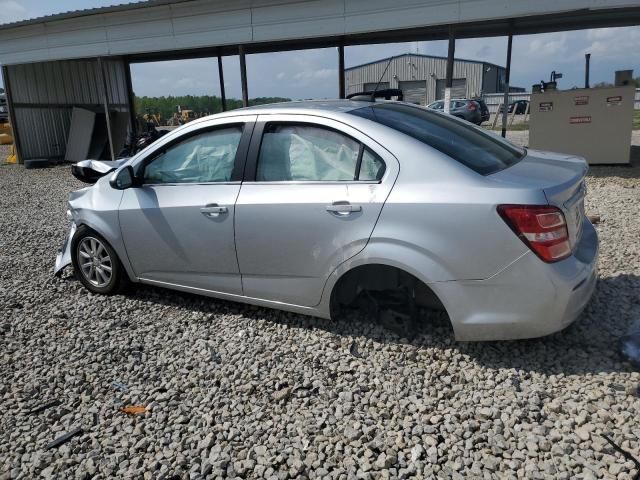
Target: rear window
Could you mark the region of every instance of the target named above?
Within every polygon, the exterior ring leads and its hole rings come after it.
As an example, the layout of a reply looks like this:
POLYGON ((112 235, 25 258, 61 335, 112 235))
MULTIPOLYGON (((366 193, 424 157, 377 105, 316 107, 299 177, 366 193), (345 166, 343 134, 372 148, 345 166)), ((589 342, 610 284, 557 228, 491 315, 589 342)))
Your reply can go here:
POLYGON ((518 162, 525 154, 525 150, 515 146, 490 133, 485 132, 480 129, 438 113, 423 108, 397 103, 382 103, 356 109, 349 112, 354 115, 371 120, 396 130, 422 142, 436 149, 480 174, 487 175, 500 171, 518 162))

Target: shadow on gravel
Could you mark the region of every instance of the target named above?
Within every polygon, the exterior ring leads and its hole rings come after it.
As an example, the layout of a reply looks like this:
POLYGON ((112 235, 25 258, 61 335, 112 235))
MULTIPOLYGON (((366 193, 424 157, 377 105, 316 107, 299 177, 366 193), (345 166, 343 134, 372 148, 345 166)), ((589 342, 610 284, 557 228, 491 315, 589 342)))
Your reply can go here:
POLYGON ((589 177, 600 178, 607 178, 612 177, 634 179, 640 178, 640 146, 631 145, 630 164, 610 165, 594 165, 590 166, 588 174, 589 177))
POLYGON ((623 358, 620 352, 620 338, 628 333, 632 323, 640 317, 640 277, 635 275, 621 275, 600 279, 594 296, 583 314, 565 330, 549 336, 530 340, 491 342, 455 342, 452 331, 446 315, 434 312, 422 312, 422 323, 411 340, 385 326, 374 323, 363 316, 355 314, 342 321, 334 321, 213 299, 205 297, 145 286, 139 287, 132 297, 140 301, 167 305, 186 310, 219 315, 224 314, 239 315, 252 320, 273 322, 286 325, 291 328, 316 329, 344 338, 350 338, 357 342, 364 338, 378 343, 393 344, 412 350, 425 348, 447 350, 453 348, 484 367, 495 369, 512 369, 523 372, 535 372, 551 375, 571 375, 634 371, 634 367, 623 358))

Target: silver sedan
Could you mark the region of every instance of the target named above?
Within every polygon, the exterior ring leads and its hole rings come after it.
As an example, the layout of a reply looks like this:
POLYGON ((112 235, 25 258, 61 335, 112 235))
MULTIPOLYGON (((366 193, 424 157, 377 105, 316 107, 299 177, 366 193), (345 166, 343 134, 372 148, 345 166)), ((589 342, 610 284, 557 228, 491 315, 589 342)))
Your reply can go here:
POLYGON ((409 104, 381 101, 321 101, 288 103, 248 108, 199 119, 176 129, 131 158, 120 162, 82 162, 73 169, 96 184, 70 194, 69 206, 70 232, 56 263, 56 273, 71 262, 80 281, 93 293, 116 294, 136 282, 328 318, 359 307, 377 316, 389 311, 415 319, 422 307, 445 310, 458 340, 490 340, 535 337, 558 331, 577 318, 595 290, 598 247, 596 232, 584 215, 586 161, 579 157, 520 148, 461 120, 409 104))

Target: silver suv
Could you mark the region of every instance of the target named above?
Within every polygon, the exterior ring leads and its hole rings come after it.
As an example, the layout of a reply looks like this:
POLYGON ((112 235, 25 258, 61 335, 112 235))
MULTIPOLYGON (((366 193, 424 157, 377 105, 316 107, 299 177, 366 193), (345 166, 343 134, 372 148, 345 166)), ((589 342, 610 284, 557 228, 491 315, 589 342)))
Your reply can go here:
POLYGON ((287 103, 242 109, 199 119, 178 128, 129 159, 115 163, 82 162, 74 168, 81 178, 114 172, 99 179, 94 186, 71 193, 69 202, 70 234, 56 262, 56 273, 71 262, 80 281, 92 292, 111 294, 120 292, 131 283, 142 283, 328 318, 358 305, 375 313, 390 306, 411 316, 421 306, 446 310, 458 340, 510 339, 541 336, 561 329, 578 317, 595 288, 598 247, 596 232, 583 213, 584 179, 588 164, 581 158, 520 148, 459 119, 402 102, 322 101, 287 103))

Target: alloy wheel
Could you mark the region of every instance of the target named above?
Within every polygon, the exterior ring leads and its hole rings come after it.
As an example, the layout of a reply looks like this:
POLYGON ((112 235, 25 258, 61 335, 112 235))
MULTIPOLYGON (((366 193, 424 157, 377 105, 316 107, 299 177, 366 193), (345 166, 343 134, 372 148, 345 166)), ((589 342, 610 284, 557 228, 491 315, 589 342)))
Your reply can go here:
POLYGON ((106 286, 111 282, 113 266, 112 260, 107 250, 102 241, 95 237, 87 236, 81 240, 77 247, 78 257, 78 263, 85 279, 93 285, 100 288, 106 286))

